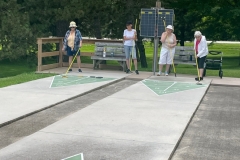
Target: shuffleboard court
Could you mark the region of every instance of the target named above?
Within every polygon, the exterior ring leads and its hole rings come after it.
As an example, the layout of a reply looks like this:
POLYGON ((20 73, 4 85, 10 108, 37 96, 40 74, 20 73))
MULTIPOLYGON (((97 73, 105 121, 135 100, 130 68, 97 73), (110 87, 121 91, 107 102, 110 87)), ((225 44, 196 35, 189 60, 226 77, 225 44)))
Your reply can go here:
POLYGON ((93 76, 94 77, 88 76, 76 76, 72 75, 67 77, 63 77, 60 75, 56 76, 54 76, 52 82, 50 86, 50 88, 58 87, 62 87, 74 85, 90 83, 94 83, 98 82, 109 81, 116 79, 114 78, 109 78, 105 77, 97 78, 93 76))
POLYGON ((158 95, 162 95, 167 94, 178 92, 194 89, 202 88, 203 87, 207 87, 207 85, 197 85, 196 83, 184 82, 165 81, 154 80, 147 79, 142 81, 143 85, 144 84, 155 93, 158 95))
POLYGON ((84 160, 83 157, 83 153, 78 154, 73 156, 71 156, 67 158, 61 160, 84 160))

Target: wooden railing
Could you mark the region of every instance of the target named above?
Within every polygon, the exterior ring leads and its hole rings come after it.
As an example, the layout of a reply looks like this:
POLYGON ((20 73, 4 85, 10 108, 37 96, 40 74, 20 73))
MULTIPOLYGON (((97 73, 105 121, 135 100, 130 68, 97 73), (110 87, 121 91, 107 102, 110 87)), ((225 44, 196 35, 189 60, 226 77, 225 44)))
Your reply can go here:
MULTIPOLYGON (((37 39, 38 49, 38 64, 37 71, 41 71, 55 68, 62 67, 68 67, 68 62, 63 62, 63 56, 67 54, 66 53, 65 51, 62 51, 63 43, 63 37, 54 37, 52 38, 39 38, 37 39), (58 51, 48 52, 42 52, 42 44, 53 43, 59 44, 59 46, 58 51), (49 64, 43 65, 42 62, 42 58, 47 57, 51 57, 53 56, 59 56, 59 58, 58 63, 49 64)), ((116 42, 120 43, 123 41, 119 40, 114 40, 96 39, 83 39, 83 45, 86 44, 95 44, 95 42, 116 42)), ((81 56, 90 56, 94 55, 94 49, 93 51, 87 52, 81 52, 81 56)), ((84 68, 93 68, 93 64, 85 63, 81 63, 81 67, 84 68)), ((73 63, 73 67, 77 67, 77 63, 73 63)))

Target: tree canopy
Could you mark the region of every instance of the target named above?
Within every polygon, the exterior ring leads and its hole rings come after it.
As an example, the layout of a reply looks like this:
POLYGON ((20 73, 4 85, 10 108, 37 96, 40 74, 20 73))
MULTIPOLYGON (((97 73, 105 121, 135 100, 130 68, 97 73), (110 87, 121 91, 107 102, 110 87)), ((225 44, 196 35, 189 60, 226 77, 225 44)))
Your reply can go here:
MULTIPOLYGON (((70 0, 1 0, 0 5, 0 59, 7 58, 12 59, 16 59, 19 57, 36 51, 36 39, 40 37, 55 36, 64 36, 70 21, 76 21, 77 24, 84 37, 92 37, 101 38, 105 37, 112 38, 122 38, 122 33, 125 28, 126 21, 130 20, 134 22, 139 16, 141 8, 150 8, 155 6, 157 0, 70 0)), ((194 1, 188 0, 162 0, 161 2, 163 7, 167 9, 174 9, 175 15, 174 28, 177 39, 184 41, 193 39, 193 34, 195 30, 199 30, 206 36, 208 40, 231 40, 235 41, 240 39, 240 23, 239 19, 240 13, 240 0, 198 0, 194 1)))

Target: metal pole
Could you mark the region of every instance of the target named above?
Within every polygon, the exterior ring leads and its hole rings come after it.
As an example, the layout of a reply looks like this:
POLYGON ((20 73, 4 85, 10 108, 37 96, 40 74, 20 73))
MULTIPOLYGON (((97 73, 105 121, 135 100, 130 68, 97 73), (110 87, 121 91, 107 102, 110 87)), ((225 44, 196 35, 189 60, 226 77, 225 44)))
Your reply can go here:
POLYGON ((155 75, 157 63, 156 60, 157 62, 158 48, 158 38, 159 37, 155 36, 154 41, 154 62, 153 73, 154 71, 153 75, 155 75))
POLYGON ((153 64, 153 75, 155 75, 157 64, 156 60, 157 62, 158 48, 158 43, 159 45, 158 36, 158 9, 161 8, 161 2, 158 0, 156 3, 155 13, 156 13, 155 28, 154 44, 154 49, 153 64))

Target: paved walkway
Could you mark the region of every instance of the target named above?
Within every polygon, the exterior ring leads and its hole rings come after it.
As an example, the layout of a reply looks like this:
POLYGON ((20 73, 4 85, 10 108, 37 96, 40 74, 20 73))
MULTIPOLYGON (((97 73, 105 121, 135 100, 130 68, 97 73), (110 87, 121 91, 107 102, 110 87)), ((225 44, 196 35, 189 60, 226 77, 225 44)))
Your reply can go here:
MULTIPOLYGON (((0 89, 0 94, 2 98, 3 102, 0 108, 0 120, 1 124, 7 123, 29 114, 45 108, 91 91, 124 78, 129 79, 141 80, 148 79, 151 85, 145 84, 145 81, 141 81, 99 101, 47 127, 0 150, 0 159, 37 159, 59 159, 79 153, 83 153, 85 158, 90 160, 125 159, 144 159, 163 160, 168 159, 182 135, 193 114, 197 108, 211 83, 218 85, 227 85, 240 86, 239 79, 223 78, 221 81, 214 77, 205 78, 201 87, 191 88, 192 83, 197 86, 193 80, 193 76, 182 75, 163 77, 152 76, 152 73, 146 72, 141 72, 140 75, 128 75, 123 72, 109 71, 94 71, 90 69, 86 69, 80 76, 99 76, 113 78, 112 80, 92 83, 73 85, 64 87, 48 88, 52 81, 53 77, 43 79, 0 89), (159 89, 154 90, 151 86, 165 84, 164 93, 159 94, 159 89), (177 85, 185 88, 179 92, 177 85), (12 102, 12 95, 16 95, 15 100, 12 102), (28 99, 23 101, 23 97, 28 99), (167 92, 171 89, 171 93, 167 92)), ((67 68, 61 68, 50 71, 57 73, 63 73, 67 68)), ((80 75, 73 72, 72 75, 80 75)))

